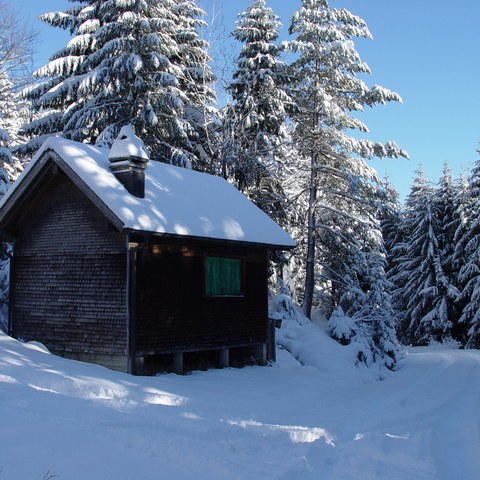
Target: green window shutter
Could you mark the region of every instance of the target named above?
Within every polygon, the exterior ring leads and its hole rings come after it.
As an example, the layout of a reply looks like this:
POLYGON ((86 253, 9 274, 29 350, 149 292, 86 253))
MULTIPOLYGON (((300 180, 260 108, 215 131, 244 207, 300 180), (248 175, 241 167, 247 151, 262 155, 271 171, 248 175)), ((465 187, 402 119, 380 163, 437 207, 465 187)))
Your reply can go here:
POLYGON ((241 295, 241 259, 221 257, 213 257, 207 256, 205 259, 205 294, 208 296, 236 296, 241 295))

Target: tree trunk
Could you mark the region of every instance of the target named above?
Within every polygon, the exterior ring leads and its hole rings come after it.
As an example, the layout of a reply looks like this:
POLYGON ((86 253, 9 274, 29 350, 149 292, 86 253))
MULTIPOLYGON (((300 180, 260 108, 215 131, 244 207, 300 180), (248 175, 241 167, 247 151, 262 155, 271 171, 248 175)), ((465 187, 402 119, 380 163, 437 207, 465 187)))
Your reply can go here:
POLYGON ((316 178, 316 172, 315 168, 316 164, 316 156, 312 153, 311 162, 310 180, 309 191, 308 221, 307 232, 307 248, 306 267, 304 293, 302 306, 304 314, 309 318, 311 317, 311 313, 313 302, 313 296, 315 281, 315 261, 316 239, 316 235, 315 220, 317 191, 316 178))

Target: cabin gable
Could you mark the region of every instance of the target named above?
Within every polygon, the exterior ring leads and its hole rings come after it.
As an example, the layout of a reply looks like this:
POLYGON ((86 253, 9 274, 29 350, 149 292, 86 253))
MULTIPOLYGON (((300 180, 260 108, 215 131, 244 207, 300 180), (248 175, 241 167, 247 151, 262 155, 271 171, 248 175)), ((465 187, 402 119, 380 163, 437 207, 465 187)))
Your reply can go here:
POLYGON ((111 362, 103 361, 100 357, 120 357, 124 359, 126 354, 127 322, 126 291, 127 265, 125 242, 122 233, 115 229, 98 209, 59 168, 57 173, 24 203, 21 214, 10 227, 14 234, 14 254, 11 273, 10 332, 16 338, 41 341, 54 353, 81 359, 91 359, 116 367, 111 362))

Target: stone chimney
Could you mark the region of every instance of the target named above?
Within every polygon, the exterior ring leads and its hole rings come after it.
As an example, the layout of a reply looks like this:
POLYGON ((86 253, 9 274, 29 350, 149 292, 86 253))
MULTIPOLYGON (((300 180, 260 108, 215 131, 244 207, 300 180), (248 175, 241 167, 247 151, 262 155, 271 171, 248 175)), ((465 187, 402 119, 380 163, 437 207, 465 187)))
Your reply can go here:
POLYGON ((139 198, 144 198, 145 194, 145 172, 149 159, 149 154, 147 149, 141 140, 135 134, 131 126, 127 125, 122 128, 117 138, 114 142, 109 153, 110 169, 115 176, 123 185, 129 193, 139 198))

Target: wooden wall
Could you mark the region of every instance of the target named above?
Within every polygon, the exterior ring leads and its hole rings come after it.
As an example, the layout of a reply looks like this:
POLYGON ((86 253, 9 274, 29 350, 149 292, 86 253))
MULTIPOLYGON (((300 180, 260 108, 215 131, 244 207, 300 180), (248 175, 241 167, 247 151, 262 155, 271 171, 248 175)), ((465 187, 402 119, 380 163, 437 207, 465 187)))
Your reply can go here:
POLYGON ((267 297, 267 270, 266 251, 262 249, 239 247, 229 247, 210 244, 193 243, 184 245, 166 244, 137 251, 137 270, 135 315, 136 321, 136 345, 137 355, 145 355, 165 352, 203 350, 246 345, 257 345, 266 342, 268 314, 267 297), (245 288, 243 297, 208 297, 204 296, 203 273, 204 254, 214 255, 243 256, 245 268, 245 288))
POLYGON ((115 230, 92 204, 63 173, 59 173, 49 182, 47 187, 23 208, 24 215, 17 220, 19 233, 15 241, 12 274, 11 305, 11 327, 13 336, 26 340, 37 340, 45 344, 52 352, 65 355, 72 354, 126 355, 126 249, 122 234, 115 230))

